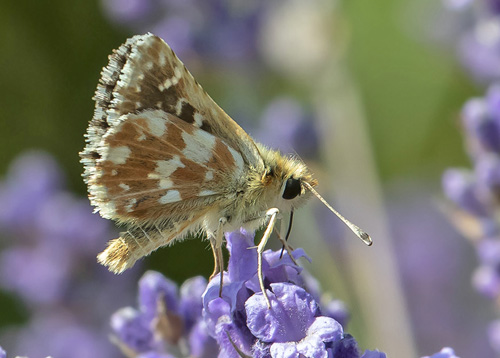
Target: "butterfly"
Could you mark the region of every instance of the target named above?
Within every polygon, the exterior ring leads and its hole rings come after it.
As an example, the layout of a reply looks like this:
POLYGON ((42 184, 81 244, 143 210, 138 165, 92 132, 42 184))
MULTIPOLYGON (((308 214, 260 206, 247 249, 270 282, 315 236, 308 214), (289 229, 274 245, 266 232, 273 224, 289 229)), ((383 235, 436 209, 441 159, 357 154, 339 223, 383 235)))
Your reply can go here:
POLYGON ((257 248, 260 286, 266 298, 262 273, 262 253, 279 217, 303 205, 311 195, 316 196, 332 210, 367 244, 371 244, 371 239, 367 234, 338 214, 316 191, 317 182, 305 164, 295 156, 286 156, 255 141, 211 99, 169 47, 161 38, 149 33, 130 38, 110 55, 108 65, 103 68, 95 96, 95 111, 86 134, 86 146, 80 154, 91 203, 102 217, 113 220, 127 229, 117 238, 109 241, 106 249, 98 255, 98 261, 117 274, 132 267, 136 261, 159 248, 201 232, 209 239, 214 256, 215 266, 213 276, 220 272, 222 289, 223 258, 222 249, 224 234, 243 227, 248 230, 267 227, 257 248))

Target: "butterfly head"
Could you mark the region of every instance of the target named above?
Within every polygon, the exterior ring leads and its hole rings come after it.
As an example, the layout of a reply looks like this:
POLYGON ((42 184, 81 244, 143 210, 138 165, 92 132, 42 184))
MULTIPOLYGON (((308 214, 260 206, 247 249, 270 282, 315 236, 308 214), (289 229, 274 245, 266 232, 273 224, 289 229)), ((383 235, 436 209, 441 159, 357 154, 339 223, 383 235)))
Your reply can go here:
POLYGON ((258 148, 262 155, 265 165, 265 169, 260 179, 261 187, 271 196, 270 200, 274 201, 273 205, 287 211, 302 205, 310 196, 310 192, 307 186, 315 187, 318 183, 313 177, 306 165, 299 159, 295 157, 282 155, 280 152, 262 147, 258 148))
MULTIPOLYGON (((259 149, 267 169, 261 179, 262 187, 277 189, 279 186, 279 197, 275 202, 275 206, 281 209, 288 211, 301 205, 312 195, 318 199, 356 234, 356 236, 368 245, 372 245, 372 240, 368 234, 345 218, 332 207, 315 189, 317 182, 313 177, 306 165, 302 161, 297 158, 291 157, 285 157, 278 152, 259 145, 259 149)), ((266 191, 276 193, 276 190, 268 190, 266 191)))

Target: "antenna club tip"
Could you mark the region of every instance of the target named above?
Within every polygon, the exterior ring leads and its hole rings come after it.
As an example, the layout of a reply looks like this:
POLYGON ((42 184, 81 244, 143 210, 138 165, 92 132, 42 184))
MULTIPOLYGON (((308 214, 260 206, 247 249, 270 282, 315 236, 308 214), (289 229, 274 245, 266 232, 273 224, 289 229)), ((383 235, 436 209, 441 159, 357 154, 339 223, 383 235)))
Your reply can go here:
POLYGON ((360 237, 367 245, 368 246, 372 246, 373 242, 370 236, 365 232, 363 232, 360 236, 360 237))

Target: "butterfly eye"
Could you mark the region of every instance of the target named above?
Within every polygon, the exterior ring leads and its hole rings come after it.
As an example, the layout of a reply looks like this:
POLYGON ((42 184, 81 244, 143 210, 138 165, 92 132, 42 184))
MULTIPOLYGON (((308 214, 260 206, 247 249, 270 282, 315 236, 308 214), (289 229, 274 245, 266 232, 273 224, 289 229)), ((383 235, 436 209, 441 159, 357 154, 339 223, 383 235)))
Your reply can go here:
POLYGON ((283 198, 284 199, 289 200, 294 198, 301 194, 301 183, 300 179, 296 179, 291 177, 286 181, 282 196, 283 198))

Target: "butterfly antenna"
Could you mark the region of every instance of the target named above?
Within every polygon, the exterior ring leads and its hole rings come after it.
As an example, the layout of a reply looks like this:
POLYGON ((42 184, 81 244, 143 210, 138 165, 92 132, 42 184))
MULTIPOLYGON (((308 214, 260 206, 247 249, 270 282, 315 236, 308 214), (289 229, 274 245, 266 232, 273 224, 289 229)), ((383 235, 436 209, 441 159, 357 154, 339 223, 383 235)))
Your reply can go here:
POLYGON ((357 226, 352 223, 344 217, 337 211, 307 182, 303 182, 302 184, 316 196, 321 202, 341 220, 343 221, 345 225, 349 227, 354 234, 363 241, 366 245, 371 246, 373 242, 370 236, 366 232, 362 230, 357 226))

